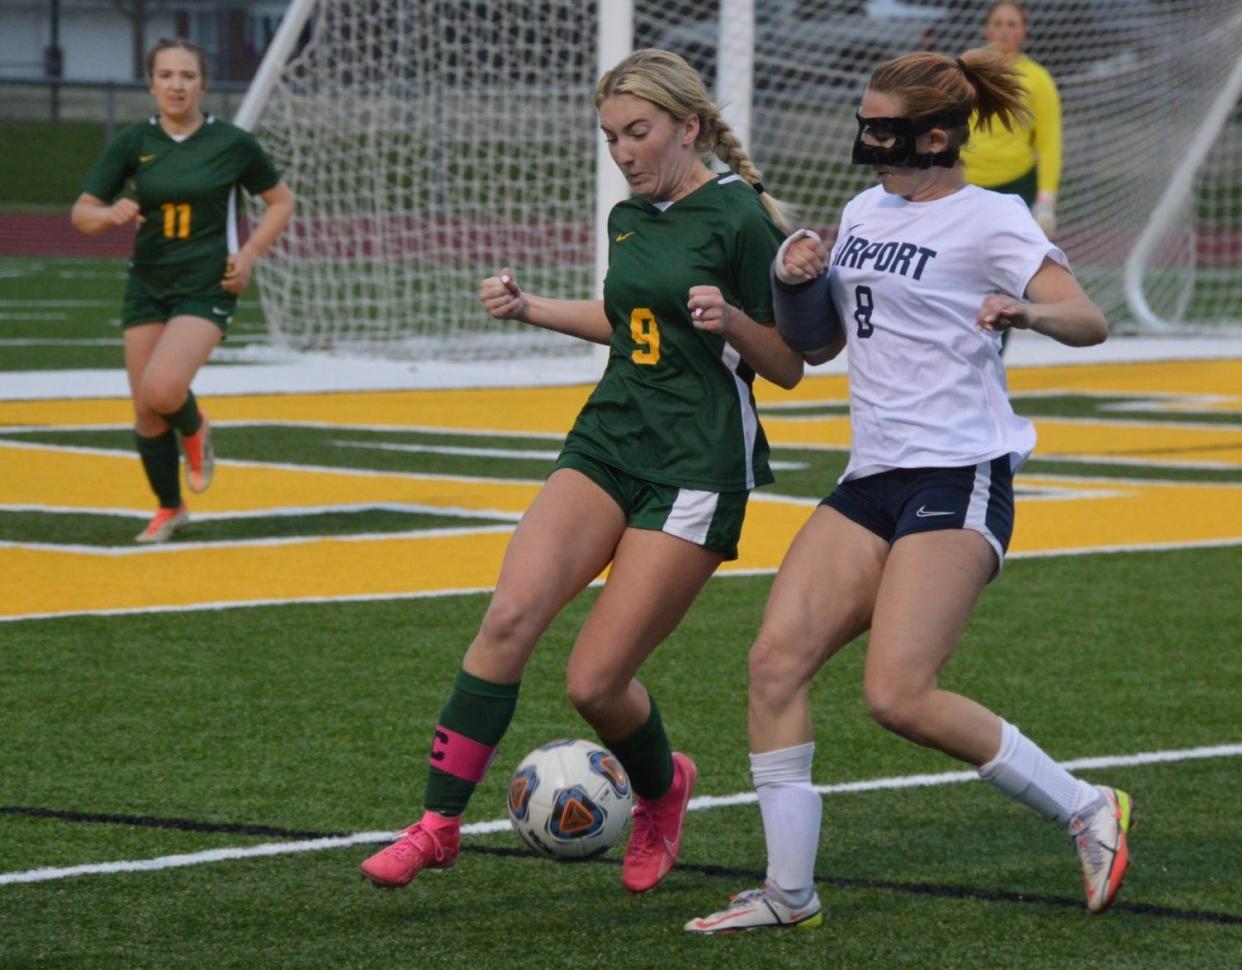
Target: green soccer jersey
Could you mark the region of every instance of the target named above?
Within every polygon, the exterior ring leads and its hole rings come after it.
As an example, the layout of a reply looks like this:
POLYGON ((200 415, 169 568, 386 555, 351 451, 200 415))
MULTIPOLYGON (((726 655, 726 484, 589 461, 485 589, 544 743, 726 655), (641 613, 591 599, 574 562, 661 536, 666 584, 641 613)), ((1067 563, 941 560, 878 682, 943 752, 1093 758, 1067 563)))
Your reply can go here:
POLYGON ((237 250, 236 186, 240 185, 252 194, 261 194, 279 183, 280 176, 252 134, 209 115, 192 135, 178 142, 164 131, 156 117, 122 131, 110 144, 86 177, 83 191, 110 203, 132 179, 144 221, 138 231, 131 268, 156 280, 163 276, 157 269, 195 263, 194 276, 217 281, 223 276, 228 254, 237 250))
POLYGON ((566 450, 586 453, 637 476, 660 483, 710 491, 737 491, 772 482, 766 439, 758 420, 752 389, 754 372, 722 336, 694 329, 687 305, 691 286, 718 286, 725 300, 761 324, 774 321, 768 271, 782 238, 755 191, 736 174, 725 174, 663 209, 639 196, 616 205, 609 216, 609 265, 604 288, 605 311, 613 329, 607 368, 566 440, 566 450))

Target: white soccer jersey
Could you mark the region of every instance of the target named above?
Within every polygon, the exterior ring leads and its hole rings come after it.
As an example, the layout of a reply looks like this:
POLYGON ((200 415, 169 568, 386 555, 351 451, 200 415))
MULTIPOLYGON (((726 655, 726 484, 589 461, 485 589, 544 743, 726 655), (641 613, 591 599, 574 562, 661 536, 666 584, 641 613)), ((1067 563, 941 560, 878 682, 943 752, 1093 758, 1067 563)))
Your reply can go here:
POLYGON ((997 292, 1024 299, 1027 285, 1047 256, 1069 269, 1064 253, 1048 241, 1021 199, 969 185, 949 196, 928 202, 911 202, 876 187, 859 194, 846 205, 830 260, 830 291, 847 334, 852 449, 842 481, 896 468, 969 466, 1008 454, 1016 470, 1036 445, 1034 426, 1014 413, 1009 401, 999 335, 978 328, 975 319, 986 295, 997 292))

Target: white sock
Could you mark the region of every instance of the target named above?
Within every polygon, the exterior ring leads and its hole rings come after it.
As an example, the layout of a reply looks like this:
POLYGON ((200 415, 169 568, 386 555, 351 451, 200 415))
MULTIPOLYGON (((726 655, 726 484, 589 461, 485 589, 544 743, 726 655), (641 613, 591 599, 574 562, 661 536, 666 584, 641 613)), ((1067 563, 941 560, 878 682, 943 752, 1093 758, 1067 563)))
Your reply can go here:
POLYGON ((1080 813, 1102 797, 1095 786, 1076 778, 1054 761, 1015 727, 1002 719, 1002 741, 997 755, 989 762, 979 767, 978 772, 981 778, 1046 817, 1066 824, 1073 815, 1080 813))
POLYGON ((798 906, 810 900, 814 890, 814 869, 819 837, 822 809, 822 797, 812 789, 811 768, 815 744, 806 744, 750 756, 752 775, 757 792, 763 820, 768 859, 767 878, 789 905, 798 906))

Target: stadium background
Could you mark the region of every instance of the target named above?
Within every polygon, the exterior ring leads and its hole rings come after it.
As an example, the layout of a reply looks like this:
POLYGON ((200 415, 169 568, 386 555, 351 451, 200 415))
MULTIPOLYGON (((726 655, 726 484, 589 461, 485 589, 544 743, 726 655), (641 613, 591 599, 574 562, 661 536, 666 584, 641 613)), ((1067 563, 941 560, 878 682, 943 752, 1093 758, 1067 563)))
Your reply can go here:
POLYGON ((830 918, 822 931, 772 939, 684 940, 679 924, 759 879, 762 839, 745 761, 745 658, 774 568, 793 531, 843 467, 848 438, 844 377, 826 368, 791 393, 759 389, 779 479, 754 502, 740 561, 715 581, 649 668, 674 738, 704 769, 681 867, 656 894, 633 900, 617 886, 617 861, 558 867, 525 854, 502 821, 507 773, 533 745, 585 732, 560 692, 563 659, 593 594, 589 591, 554 625, 528 673, 518 716, 471 814, 476 826, 457 870, 389 896, 368 890, 355 864, 418 806, 425 738, 445 684, 481 615, 509 529, 536 489, 590 381, 579 365, 460 365, 305 357, 269 351, 257 300, 247 299, 235 332, 199 383, 219 431, 220 475, 181 542, 145 551, 127 543, 150 505, 131 451, 116 321, 125 250, 91 250, 62 226, 87 160, 102 146, 102 122, 0 124, 0 692, 0 964, 375 966, 649 966, 683 959, 697 966, 1231 965, 1242 948, 1242 846, 1230 807, 1242 792, 1237 698, 1242 687, 1242 346, 1229 340, 1118 340, 1083 353, 1017 340, 1010 368, 1016 407, 1038 425, 1041 449, 1020 477, 1015 555, 984 600, 945 682, 992 704, 1090 777, 1125 785, 1139 802, 1134 867, 1121 903, 1103 920, 1085 917, 1071 847, 1056 832, 972 781, 956 764, 893 739, 869 721, 860 694, 862 643, 852 645, 815 686, 819 747, 814 780, 825 788, 825 824, 818 875, 830 918))

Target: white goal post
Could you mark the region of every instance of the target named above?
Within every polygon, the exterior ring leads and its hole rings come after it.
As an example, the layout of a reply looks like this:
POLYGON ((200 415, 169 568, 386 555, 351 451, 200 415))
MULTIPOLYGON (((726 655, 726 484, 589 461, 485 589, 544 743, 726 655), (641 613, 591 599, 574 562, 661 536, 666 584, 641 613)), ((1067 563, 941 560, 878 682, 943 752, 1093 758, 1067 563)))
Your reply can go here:
MULTIPOLYGON (((294 348, 337 348, 428 359, 590 352, 580 341, 485 317, 475 297, 482 277, 510 264, 525 288, 548 295, 582 299, 597 294, 605 261, 602 219, 625 191, 602 145, 591 97, 598 75, 635 46, 676 49, 705 74, 772 191, 807 225, 831 234, 843 203, 872 181, 869 171, 848 165, 857 101, 875 63, 908 50, 932 48, 954 55, 982 43, 984 0, 293 0, 235 120, 256 132, 299 198, 298 217, 258 268, 261 302, 274 340, 294 348)), ((1058 201, 1058 242, 1067 250, 1076 273, 1118 331, 1214 330, 1242 324, 1242 117, 1242 14, 1238 3, 1215 0, 1029 0, 1028 53, 1052 72, 1063 102, 1064 175, 1058 201)))

